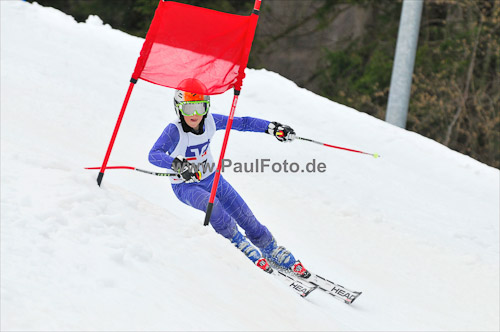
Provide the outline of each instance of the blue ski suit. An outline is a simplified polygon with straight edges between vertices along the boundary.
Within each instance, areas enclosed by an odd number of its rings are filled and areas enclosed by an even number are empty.
[[[243,199],[237,192],[221,175],[219,181],[210,222],[217,233],[231,240],[237,232],[237,224],[244,230],[247,238],[260,249],[265,248],[272,240],[272,236],[269,230],[259,222]],[[149,161],[156,166],[171,170],[172,162],[177,155],[171,155],[176,149],[179,153],[178,145],[182,142],[190,142],[186,139],[188,134],[179,124],[171,123],[167,126],[152,148],[149,153]],[[192,183],[185,183],[177,179],[172,184],[173,191],[180,201],[201,211],[206,211],[215,174],[215,168],[205,173],[201,181]],[[235,117],[231,128],[240,131],[260,132],[265,133],[270,121],[249,117]],[[212,117],[215,124],[215,129],[211,134],[217,130],[225,130],[228,118],[226,115],[208,113],[207,117]],[[200,144],[190,147],[188,143],[182,143],[188,147],[180,153],[185,157],[189,155],[194,148],[199,148]],[[204,153],[210,154],[208,147],[212,138],[209,134],[203,145]],[[207,127],[207,120],[203,125],[203,133]]]

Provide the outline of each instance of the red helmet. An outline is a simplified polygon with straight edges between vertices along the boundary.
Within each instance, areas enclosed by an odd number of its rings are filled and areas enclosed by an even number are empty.
[[[181,115],[188,116],[196,114],[201,115],[205,115],[208,113],[210,105],[210,96],[205,94],[207,88],[198,79],[186,79],[179,84],[179,89],[174,92],[174,107],[177,115],[180,119]]]

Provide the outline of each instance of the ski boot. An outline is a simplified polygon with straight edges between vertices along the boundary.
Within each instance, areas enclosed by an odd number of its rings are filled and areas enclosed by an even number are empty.
[[[283,270],[289,270],[293,267],[296,262],[295,258],[290,251],[286,250],[286,248],[282,246],[278,246],[273,236],[271,243],[266,246],[266,247],[262,249],[262,254],[264,258],[266,258],[269,263],[273,266]]]
[[[237,232],[233,238],[231,239],[231,243],[232,243],[240,250],[254,263],[256,263],[262,256],[258,249],[251,244],[248,239],[244,236],[238,231]]]

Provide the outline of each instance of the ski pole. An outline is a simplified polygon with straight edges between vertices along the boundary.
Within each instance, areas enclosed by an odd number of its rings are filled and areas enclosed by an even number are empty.
[[[325,146],[338,149],[344,150],[352,152],[364,154],[373,156],[374,158],[378,158],[381,156],[378,154],[369,153],[357,150],[350,149],[342,147],[332,145],[324,143],[310,139],[296,136],[295,138],[301,140],[310,142]]]
[[[133,167],[129,166],[107,166],[104,168],[109,169],[126,169],[133,170],[157,176],[166,176],[168,177],[173,176],[177,176],[177,174],[173,173],[161,173],[149,171]],[[101,167],[85,167],[85,169],[101,169]]]

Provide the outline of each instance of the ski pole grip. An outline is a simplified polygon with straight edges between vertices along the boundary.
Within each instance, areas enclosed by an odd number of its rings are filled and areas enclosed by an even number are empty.
[[[212,211],[213,207],[213,203],[211,203],[209,202],[207,207],[205,219],[204,224],[204,226],[207,226],[209,224]]]

